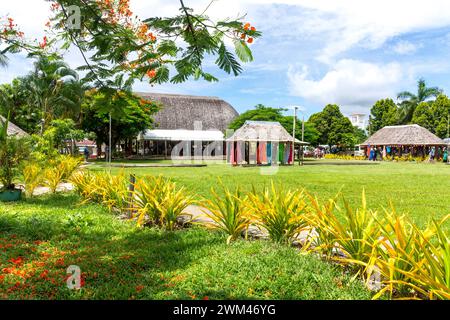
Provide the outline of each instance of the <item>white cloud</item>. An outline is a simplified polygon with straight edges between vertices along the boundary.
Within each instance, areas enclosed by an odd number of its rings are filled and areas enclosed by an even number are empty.
[[[406,41],[405,40],[397,42],[393,48],[393,51],[398,54],[404,55],[405,54],[411,54],[417,51],[421,46],[420,44],[415,44],[409,41]]]
[[[368,108],[376,101],[381,98],[390,97],[394,97],[400,83],[409,79],[409,74],[403,70],[401,65],[397,63],[380,64],[376,64],[355,60],[346,59],[336,62],[338,63],[319,80],[310,79],[309,75],[308,68],[304,66],[300,71],[290,67],[288,74],[291,94],[308,100],[323,105],[330,103],[335,103],[341,105],[344,110],[350,111],[356,108]]]

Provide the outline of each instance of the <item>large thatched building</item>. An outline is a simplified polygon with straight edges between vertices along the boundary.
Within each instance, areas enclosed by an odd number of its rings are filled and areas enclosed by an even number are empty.
[[[221,99],[214,97],[152,93],[135,93],[145,99],[155,101],[160,103],[162,108],[154,117],[155,123],[155,128],[150,128],[138,136],[139,154],[146,157],[167,158],[173,158],[175,153],[179,156],[185,156],[190,154],[196,157],[203,157],[204,154],[214,157],[223,157],[224,153],[224,134],[229,125],[238,115],[237,111],[228,103]]]
[[[246,121],[244,125],[235,132],[232,136],[227,139],[227,162],[235,165],[246,164],[269,165],[275,165],[279,163],[284,164],[293,164],[295,153],[295,145],[305,145],[308,144],[292,137],[279,122],[257,121]]]
[[[13,136],[14,135],[20,137],[27,136],[28,134],[23,130],[11,122],[9,120],[8,125],[7,132],[9,136]],[[3,126],[4,123],[6,123],[6,119],[2,116],[0,114],[0,122]]]
[[[406,153],[415,156],[424,156],[428,154],[431,149],[440,149],[446,146],[446,143],[428,130],[416,124],[410,125],[386,126],[375,133],[360,145],[366,148],[367,154],[369,154],[370,149],[382,149],[384,153],[392,156],[396,155],[400,156]]]

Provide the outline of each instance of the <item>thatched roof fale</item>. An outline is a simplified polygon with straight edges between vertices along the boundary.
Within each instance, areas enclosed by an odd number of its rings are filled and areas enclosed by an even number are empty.
[[[293,138],[279,122],[259,121],[246,121],[242,127],[235,131],[233,135],[226,140],[229,141],[248,141],[265,142],[263,141],[272,142],[292,142]],[[295,139],[296,143],[306,145],[310,143],[305,142]]]
[[[175,130],[179,129],[192,130],[218,130],[225,132],[229,125],[238,115],[237,111],[227,102],[217,97],[199,96],[171,94],[151,93],[138,93],[136,95],[148,100],[158,102],[162,105],[162,109],[154,116],[155,124],[155,129],[168,130]]]
[[[360,145],[365,146],[369,145],[374,146],[442,146],[446,145],[444,141],[426,129],[416,124],[411,125],[386,126],[375,133]]]
[[[20,137],[28,136],[28,134],[23,130],[14,124],[10,121],[8,123],[7,133],[9,136],[13,136],[14,135]],[[2,126],[5,122],[6,124],[6,118],[0,115],[0,123]]]

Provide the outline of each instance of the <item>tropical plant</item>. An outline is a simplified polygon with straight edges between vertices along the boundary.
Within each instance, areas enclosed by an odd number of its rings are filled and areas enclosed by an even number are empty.
[[[207,224],[208,227],[213,229],[220,230],[229,235],[227,239],[227,244],[241,236],[243,232],[247,230],[251,222],[251,218],[248,211],[247,201],[247,197],[242,193],[238,187],[234,191],[230,191],[229,189],[222,185],[223,191],[223,195],[219,195],[212,187],[211,192],[213,196],[213,200],[205,200],[204,206],[208,209],[203,213],[213,221]]]
[[[78,79],[78,75],[76,71],[71,69],[61,58],[52,56],[41,56],[34,62],[34,70],[28,75],[22,79],[23,85],[27,91],[28,105],[33,105],[40,112],[42,120],[40,134],[42,135],[51,121],[57,118],[78,117],[81,109],[81,104],[85,88]]]
[[[69,180],[72,175],[81,164],[81,159],[68,156],[60,156],[57,160],[51,161],[49,167],[44,170],[43,177],[43,184],[49,188],[52,193],[56,193],[57,187],[63,182]]]
[[[257,225],[266,229],[273,241],[287,243],[294,240],[300,233],[308,227],[305,217],[306,213],[306,206],[305,195],[303,191],[295,190],[286,190],[281,187],[276,187],[272,181],[271,188],[265,187],[263,191],[259,193],[255,190],[248,194],[249,202],[251,206],[252,214],[256,220]]]
[[[137,180],[134,185],[134,189],[133,206],[131,210],[133,211],[133,218],[137,219],[137,223],[140,227],[146,224],[163,227],[169,230],[173,230],[176,226],[178,217],[182,215],[184,210],[193,202],[192,197],[187,194],[184,187],[178,188],[174,182],[162,176],[156,177],[150,176]]]
[[[403,91],[397,94],[397,98],[401,100],[400,105],[400,115],[401,113],[400,122],[403,124],[409,123],[412,119],[415,111],[418,105],[422,102],[424,102],[430,98],[439,96],[443,91],[437,87],[427,87],[425,80],[421,78],[417,83],[417,93],[412,93],[408,91]]]
[[[390,211],[385,210],[385,216],[381,219],[377,219],[380,229],[380,237],[374,241],[372,245],[373,251],[367,270],[380,273],[381,281],[384,287],[373,297],[375,299],[388,292],[391,298],[395,296],[411,296],[412,290],[421,291],[418,287],[414,286],[414,277],[416,266],[423,258],[424,253],[420,248],[420,243],[426,239],[430,239],[433,234],[432,230],[428,228],[420,234],[413,224],[403,216],[398,215],[392,207]],[[421,238],[421,234],[425,237]]]
[[[336,213],[328,216],[328,220],[330,231],[333,234],[337,249],[340,250],[343,257],[337,259],[347,263],[356,264],[359,270],[365,269],[366,263],[370,260],[372,252],[372,242],[379,238],[380,228],[376,222],[376,212],[367,210],[365,193],[363,190],[362,197],[362,206],[356,210],[352,209],[347,201],[343,198],[344,211],[335,203]],[[343,221],[338,218],[343,216]],[[319,223],[324,221],[319,219]]]
[[[28,163],[23,169],[23,176],[25,185],[25,189],[27,196],[32,197],[35,190],[43,181],[43,168],[39,165],[35,163]]]
[[[92,173],[88,171],[82,171],[80,170],[71,175],[70,180],[74,185],[77,192],[84,198],[84,202],[96,202],[107,206],[112,211],[116,210],[120,213],[127,212],[130,208],[131,204],[130,195],[128,188],[128,182],[123,171],[116,175],[112,175],[108,173]]]
[[[11,190],[15,189],[14,180],[20,173],[19,167],[29,154],[29,145],[27,139],[14,136],[8,136],[8,131],[9,115],[8,118],[3,124],[0,118],[0,182],[2,185],[2,189]]]

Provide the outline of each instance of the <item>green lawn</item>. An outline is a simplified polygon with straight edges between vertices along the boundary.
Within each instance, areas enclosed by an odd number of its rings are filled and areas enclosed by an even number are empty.
[[[67,195],[46,196],[13,204],[0,204],[0,299],[226,299],[367,299],[371,296],[359,281],[351,282],[340,267],[323,262],[311,255],[302,256],[296,249],[263,241],[237,241],[227,247],[225,235],[196,228],[173,232],[165,232],[151,228],[137,229],[131,222],[120,221],[101,206],[92,204],[79,206],[79,196]],[[66,269],[68,265],[77,265],[81,268],[84,287],[79,291],[70,290],[65,286]],[[187,182],[189,177],[182,176]]]
[[[161,174],[172,177],[176,181],[185,186],[200,197],[210,197],[210,187],[217,186],[219,176],[225,185],[230,186],[239,185],[244,190],[250,190],[252,185],[259,188],[269,184],[271,180],[290,188],[303,188],[322,199],[327,199],[334,196],[341,190],[348,201],[355,206],[359,205],[361,198],[362,191],[365,190],[369,208],[378,209],[388,206],[391,200],[398,212],[408,214],[419,226],[424,226],[431,217],[440,218],[450,213],[450,165],[421,163],[396,163],[386,162],[375,165],[350,165],[356,162],[346,162],[337,160],[329,161],[321,161],[319,165],[311,165],[288,167],[280,167],[277,174],[270,176],[261,175],[260,167],[233,167],[223,164],[213,164],[203,168],[130,168],[124,169],[127,173],[134,173],[138,175],[156,175]],[[96,164],[92,170],[104,170],[103,165]],[[114,173],[120,172],[120,168],[112,168]],[[332,165],[339,162],[344,165]]]

